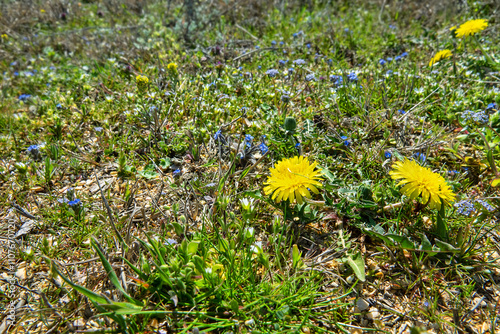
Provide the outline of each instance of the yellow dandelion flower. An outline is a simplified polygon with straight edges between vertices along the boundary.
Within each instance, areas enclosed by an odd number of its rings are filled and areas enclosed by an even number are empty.
[[[431,60],[429,63],[429,66],[433,66],[436,63],[443,59],[448,58],[452,56],[452,52],[450,50],[446,49],[436,53],[436,54]]]
[[[480,32],[485,29],[488,25],[488,24],[487,20],[481,19],[477,19],[475,20],[470,20],[464,23],[457,29],[456,30],[456,36],[462,38],[460,37],[465,37],[476,34],[476,33]]]
[[[178,67],[176,63],[172,62],[167,65],[167,69],[172,72],[175,73],[177,72],[177,67]]]
[[[455,196],[450,187],[442,176],[431,171],[430,169],[420,166],[416,161],[405,159],[406,160],[396,162],[393,166],[393,170],[389,173],[394,180],[401,180],[398,185],[404,185],[400,192],[411,198],[414,199],[422,195],[423,203],[428,204],[430,208],[440,209],[442,204],[449,205],[454,200]]]
[[[139,75],[136,78],[136,83],[139,89],[139,90],[144,91],[147,87],[149,83],[149,79],[145,76]]]
[[[295,199],[299,204],[303,204],[303,197],[311,198],[311,191],[316,194],[320,193],[317,188],[321,188],[321,172],[315,169],[317,162],[309,163],[308,159],[302,156],[298,157],[297,156],[289,159],[284,159],[277,163],[274,168],[270,169],[271,174],[264,184],[267,185],[264,189],[265,195],[273,194],[272,199],[277,203],[288,200],[292,203]]]

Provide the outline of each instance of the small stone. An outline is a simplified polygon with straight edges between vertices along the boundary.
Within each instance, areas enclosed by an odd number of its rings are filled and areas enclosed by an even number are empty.
[[[380,314],[377,308],[373,308],[366,314],[366,318],[372,320],[378,319],[380,316]]]
[[[85,323],[83,319],[82,318],[78,318],[80,319],[75,320],[73,324],[73,325],[75,328],[79,328],[83,329],[85,327]]]
[[[26,267],[21,267],[23,268],[19,268],[16,272],[15,276],[20,280],[25,280],[26,278]]]
[[[477,297],[473,299],[473,305],[475,305],[479,304],[479,307],[483,308],[488,306],[485,300],[483,299],[485,298]]]
[[[363,298],[359,298],[356,302],[356,304],[357,308],[361,311],[367,310],[370,306],[368,302],[364,299]]]

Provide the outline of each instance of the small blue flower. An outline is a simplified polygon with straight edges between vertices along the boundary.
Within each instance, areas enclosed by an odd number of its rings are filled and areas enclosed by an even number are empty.
[[[289,67],[288,72],[293,73],[294,72],[294,68],[290,68]]]
[[[424,162],[426,161],[426,156],[423,154],[418,152],[414,154],[413,153],[413,157],[417,160],[418,160],[423,163]]]
[[[284,41],[280,41],[279,45],[280,44],[282,47],[284,45]]]
[[[494,102],[489,104],[488,104],[486,108],[486,110],[494,110],[498,109],[496,103]]]
[[[481,112],[476,112],[473,116],[473,120],[478,123],[483,124],[484,124],[488,123],[489,119],[489,115],[488,115],[483,111],[479,111]]]
[[[402,57],[407,57],[408,56],[408,52],[403,52],[400,56],[400,57],[404,58]]]
[[[274,39],[271,43],[272,46],[275,46],[277,43]]]
[[[19,72],[15,71],[14,74],[14,76],[19,76]]]
[[[30,153],[33,151],[38,151],[39,149],[39,145],[32,145],[28,147],[27,152]]]
[[[73,200],[68,202],[68,205],[71,207],[76,207],[80,205],[81,204],[81,200],[79,199],[75,199]]]
[[[389,151],[385,151],[384,155],[386,159],[390,159],[392,156],[391,152]]]
[[[164,244],[167,245],[173,245],[177,244],[177,241],[173,239],[170,238],[166,239],[166,240]]]
[[[251,143],[253,141],[254,137],[249,134],[248,134],[246,135],[245,136],[245,140],[246,142],[250,142]]]
[[[293,61],[294,64],[298,66],[305,65],[306,63],[306,61],[302,59],[297,59]]]
[[[31,95],[29,94],[21,94],[18,98],[19,101],[24,101],[22,102],[29,100],[27,99],[31,98]]]
[[[381,59],[377,62],[381,65],[383,66],[388,62],[384,59]]]
[[[393,58],[391,57],[387,57],[387,61],[390,62],[392,62]]]
[[[69,203],[69,200],[65,197],[61,198],[58,198],[57,201],[61,204],[65,204]]]
[[[467,216],[476,211],[474,205],[470,202],[466,200],[462,200],[462,201],[455,203],[454,206],[460,214]]]
[[[103,131],[103,127],[96,127],[93,129],[97,132],[102,132]]]
[[[403,109],[398,109],[398,112],[403,115],[406,114],[406,111],[402,110]]]
[[[482,207],[486,209],[486,210],[490,212],[495,211],[495,208],[491,205],[485,201],[483,200],[478,199],[476,200],[475,201],[475,202],[481,204]]]
[[[61,104],[59,102],[56,106],[57,109],[62,109],[63,108]]]
[[[270,77],[272,78],[273,77],[277,76],[279,73],[279,71],[274,69],[270,69],[266,71],[266,74]]]
[[[311,48],[311,44],[309,43],[307,43],[306,46],[309,50]]]
[[[287,60],[279,60],[279,65],[281,66],[285,66],[287,62]]]
[[[337,87],[342,85],[343,81],[343,77],[339,75],[330,75],[330,81],[333,82],[334,85],[337,86]]]
[[[347,77],[349,81],[353,82],[358,81],[358,78],[356,73],[352,72],[353,73],[350,73]]]
[[[181,174],[181,170],[179,169],[175,169],[177,170],[173,171],[173,176],[179,176]]]
[[[296,149],[300,148],[301,145],[299,141],[298,143],[295,144],[295,148],[298,148]]]
[[[390,29],[395,30],[396,28],[396,26],[391,24],[389,26]]]
[[[347,147],[350,146],[351,142],[349,140],[345,140],[343,144],[345,144],[343,145]]]
[[[285,103],[288,103],[290,100],[290,96],[286,94],[283,94],[281,97],[281,101]]]
[[[262,66],[260,65],[256,68],[258,68],[258,70],[262,69]]]
[[[307,75],[306,74],[305,80],[308,81],[315,81],[316,79],[314,73],[312,73]]]
[[[255,49],[260,49],[260,47],[261,46],[257,45],[256,44]]]
[[[297,38],[298,36],[297,32],[296,34],[295,32],[293,35],[294,38]]]
[[[264,143],[263,142],[259,145],[259,149],[260,149],[262,154],[264,154],[268,152],[269,150],[268,146]]]
[[[221,130],[218,130],[214,135],[214,139],[217,140],[218,140],[221,134]]]
[[[386,73],[386,75],[392,75],[393,73],[393,71],[392,70],[388,70]]]
[[[333,60],[332,59],[328,59],[327,62],[330,66],[333,62]]]

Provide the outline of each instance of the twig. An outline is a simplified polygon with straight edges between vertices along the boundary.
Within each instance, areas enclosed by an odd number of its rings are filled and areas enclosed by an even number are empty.
[[[255,36],[252,34],[247,30],[239,25],[240,24],[235,24],[235,26],[246,33],[250,36],[255,40],[259,41],[259,39]]]

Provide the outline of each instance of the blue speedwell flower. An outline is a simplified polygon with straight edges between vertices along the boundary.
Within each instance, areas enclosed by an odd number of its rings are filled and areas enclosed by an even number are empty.
[[[221,130],[218,130],[214,135],[214,139],[217,140],[218,140],[221,134]]]
[[[181,170],[179,169],[175,169],[177,170],[173,171],[173,175],[175,176],[179,176],[181,174]]]
[[[392,156],[391,152],[389,151],[385,151],[384,155],[386,159],[390,159]]]
[[[37,161],[41,159],[41,152],[40,150],[41,146],[39,145],[32,145],[28,147],[27,151],[28,155],[32,157],[35,161]]]
[[[308,81],[315,81],[316,79],[314,74],[312,73],[307,75],[306,74],[305,80]]]
[[[386,65],[387,61],[384,59],[380,59],[378,62],[379,64],[383,66]]]
[[[330,75],[330,81],[333,82],[334,85],[337,86],[337,87],[342,85],[343,81],[343,77],[339,75]]]
[[[272,78],[273,77],[277,76],[279,73],[279,71],[274,69],[270,69],[266,71],[266,74],[270,77]]]
[[[475,200],[475,202],[481,204],[481,206],[487,210],[487,211],[491,212],[495,210],[495,208],[491,205],[485,201],[480,199],[476,199],[478,200]]]
[[[349,74],[348,75],[347,77],[349,81],[353,82],[358,81],[358,77],[356,73],[353,72]]]
[[[426,161],[426,156],[423,154],[418,152],[414,154],[413,153],[413,157],[414,159],[419,161],[423,163],[424,162]]]
[[[29,100],[27,99],[31,98],[31,95],[29,94],[21,94],[18,98],[19,101],[24,101],[22,102]]]
[[[268,152],[269,150],[268,146],[263,142],[259,145],[259,148],[261,152],[261,154],[264,154]]]
[[[294,64],[298,66],[305,65],[306,63],[306,61],[302,59],[297,59],[293,61]]]
[[[245,141],[250,142],[252,142],[254,138],[254,137],[249,134],[245,135]]]
[[[486,108],[486,110],[494,110],[498,109],[496,103],[494,102],[489,104],[488,104]]]
[[[466,200],[462,200],[462,201],[455,203],[454,206],[460,214],[467,216],[468,216],[475,211],[474,205],[470,202]]]
[[[79,207],[77,206],[81,205],[81,200],[79,199],[75,199],[73,200],[68,202],[68,205],[71,207]]]

